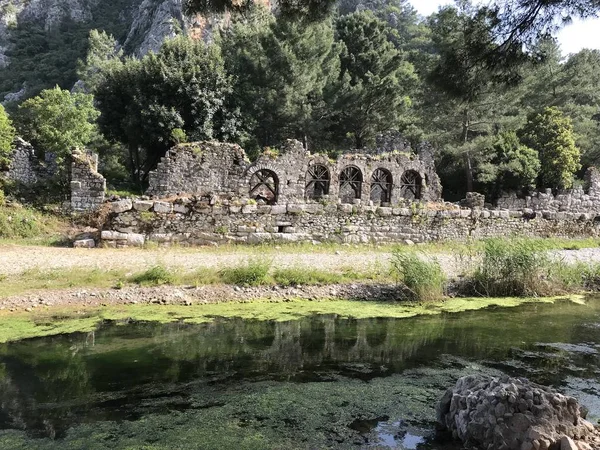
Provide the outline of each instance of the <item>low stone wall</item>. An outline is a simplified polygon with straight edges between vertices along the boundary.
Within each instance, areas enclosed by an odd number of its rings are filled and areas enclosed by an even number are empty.
[[[137,246],[149,241],[164,245],[175,243],[186,245],[212,245],[224,243],[298,242],[383,243],[410,241],[417,243],[422,242],[505,236],[549,236],[572,237],[596,236],[600,235],[600,218],[593,214],[578,214],[559,212],[506,211],[478,209],[461,209],[447,205],[427,205],[415,203],[410,208],[383,207],[343,204],[337,204],[235,205],[211,205],[193,198],[180,198],[173,201],[141,199],[126,199],[110,203],[111,211],[101,233],[102,243],[107,246]],[[438,209],[443,206],[453,209]]]
[[[548,211],[561,212],[566,211],[576,213],[600,213],[600,173],[596,168],[592,167],[586,171],[584,186],[571,189],[563,190],[554,195],[551,189],[547,189],[542,192],[534,192],[530,195],[522,198],[513,193],[506,194],[497,200],[497,207],[500,209],[519,210],[530,209],[536,211]]]

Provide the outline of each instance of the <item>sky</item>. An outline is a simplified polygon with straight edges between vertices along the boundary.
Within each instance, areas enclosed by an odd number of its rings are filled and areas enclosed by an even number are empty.
[[[593,48],[600,49],[600,19],[591,19],[585,21],[577,20],[568,26],[559,31],[557,35],[563,54],[575,53],[584,48]],[[453,3],[452,1],[446,0],[410,0],[413,6],[417,9],[420,14],[426,16],[436,11],[439,6]],[[483,0],[478,3],[488,3]]]

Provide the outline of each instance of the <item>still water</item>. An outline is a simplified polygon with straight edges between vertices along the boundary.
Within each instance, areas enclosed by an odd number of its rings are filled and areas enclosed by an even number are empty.
[[[453,444],[436,441],[434,434],[435,402],[459,376],[477,372],[521,375],[576,396],[589,409],[592,422],[600,418],[600,298],[589,298],[584,305],[565,302],[407,319],[346,319],[333,316],[314,316],[290,322],[272,322],[224,319],[201,325],[140,323],[104,324],[94,332],[27,340],[0,345],[0,449],[229,449],[395,448],[400,449],[454,449]]]

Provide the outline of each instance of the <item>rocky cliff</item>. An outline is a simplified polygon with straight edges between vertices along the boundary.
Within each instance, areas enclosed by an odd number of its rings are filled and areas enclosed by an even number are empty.
[[[105,30],[114,36],[123,47],[126,53],[141,56],[150,51],[157,51],[165,39],[174,35],[179,30],[185,30],[195,37],[207,40],[211,38],[214,28],[228,23],[229,14],[205,14],[185,15],[182,0],[0,0],[0,101],[16,101],[57,84],[64,88],[70,88],[76,80],[75,74],[76,60],[84,56],[87,49],[87,35],[91,29]]]

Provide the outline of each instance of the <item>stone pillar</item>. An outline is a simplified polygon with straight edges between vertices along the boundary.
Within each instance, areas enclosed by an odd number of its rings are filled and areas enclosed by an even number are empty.
[[[75,149],[72,155],[70,189],[71,187],[71,207],[73,211],[79,212],[92,211],[98,209],[104,201],[106,186],[106,182],[103,176],[97,172],[98,162],[98,156],[90,152],[82,151]]]

